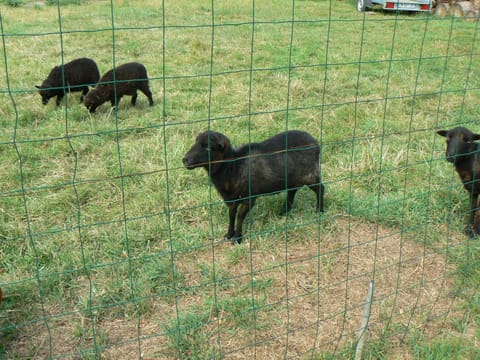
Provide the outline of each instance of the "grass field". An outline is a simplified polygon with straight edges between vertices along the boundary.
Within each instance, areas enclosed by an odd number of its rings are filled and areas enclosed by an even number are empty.
[[[479,23],[422,14],[356,13],[354,1],[255,1],[188,1],[62,1],[58,2],[0,1],[2,35],[0,85],[0,285],[4,297],[0,307],[0,358],[46,358],[279,359],[353,359],[369,281],[376,281],[363,354],[364,359],[474,359],[479,357],[480,321],[480,247],[477,239],[468,240],[462,232],[468,217],[468,198],[452,166],[444,160],[445,141],[435,131],[460,125],[479,132],[480,84]],[[245,241],[237,247],[222,240],[228,223],[227,209],[203,170],[185,170],[181,160],[199,132],[208,128],[225,133],[234,145],[261,140],[286,129],[306,129],[322,143],[322,177],[326,187],[325,214],[316,214],[314,194],[306,188],[299,191],[291,214],[279,217],[284,194],[260,198],[244,225]],[[116,110],[104,103],[92,116],[79,101],[79,93],[69,94],[58,109],[53,99],[44,107],[34,85],[39,85],[53,66],[84,56],[95,59],[102,73],[123,62],[138,61],[147,67],[155,104],[152,108],[140,92],[136,108],[124,97]]]

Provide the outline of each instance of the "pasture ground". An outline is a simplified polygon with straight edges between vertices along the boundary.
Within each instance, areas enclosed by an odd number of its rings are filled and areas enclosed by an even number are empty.
[[[6,358],[95,358],[236,359],[251,358],[349,359],[353,356],[368,286],[375,279],[375,290],[364,350],[364,359],[478,359],[480,248],[476,239],[467,239],[462,233],[468,214],[468,199],[451,165],[444,160],[444,140],[434,133],[439,129],[462,125],[479,132],[478,111],[480,104],[478,24],[455,18],[435,18],[424,14],[356,13],[354,1],[275,1],[264,3],[245,1],[63,1],[61,6],[25,2],[16,7],[0,2],[3,33],[0,88],[0,283],[4,296],[0,311],[0,354]],[[306,129],[322,142],[322,176],[327,189],[324,215],[314,212],[315,198],[307,188],[299,191],[292,212],[286,217],[277,216],[285,195],[262,197],[245,223],[246,241],[238,247],[221,241],[227,225],[227,210],[203,170],[186,171],[180,161],[198,133],[210,128],[227,134],[235,145],[266,138],[285,129]],[[102,74],[117,64],[136,60],[147,66],[155,104],[152,108],[141,93],[134,109],[126,97],[115,111],[106,103],[91,116],[79,102],[79,93],[68,96],[62,107],[43,106],[35,89],[54,65],[82,56],[95,58]]]

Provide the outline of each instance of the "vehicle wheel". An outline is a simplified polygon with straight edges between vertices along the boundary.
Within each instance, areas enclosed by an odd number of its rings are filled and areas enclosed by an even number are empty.
[[[357,0],[357,2],[356,7],[358,12],[362,12],[366,11],[366,4],[365,0]]]

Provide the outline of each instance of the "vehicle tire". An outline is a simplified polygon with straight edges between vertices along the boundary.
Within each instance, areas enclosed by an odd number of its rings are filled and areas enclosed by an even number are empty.
[[[364,0],[357,0],[356,5],[357,10],[358,12],[362,12],[366,11],[366,1]]]
[[[356,4],[357,11],[362,12],[369,10],[373,5],[373,1],[371,0],[357,0],[357,6]]]

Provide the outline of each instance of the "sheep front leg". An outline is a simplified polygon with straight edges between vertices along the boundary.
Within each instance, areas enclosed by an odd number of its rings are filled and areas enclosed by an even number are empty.
[[[234,232],[235,222],[238,206],[239,204],[235,202],[230,202],[232,203],[227,203],[227,205],[229,209],[229,223],[228,230],[224,237],[226,240],[230,240],[234,235]]]
[[[56,100],[56,105],[57,107],[60,106],[61,102],[62,101],[65,94],[58,94]]]
[[[132,106],[135,106],[136,104],[136,102],[138,95],[136,91],[135,92],[132,96],[131,101]]]
[[[118,107],[118,105],[122,97],[122,96],[117,94],[115,97],[115,95],[111,98],[110,103],[111,101],[111,106],[114,107]]]
[[[465,230],[466,235],[470,237],[474,237],[480,234],[479,216],[478,213],[480,211],[478,208],[478,198],[479,194],[477,193],[473,193],[473,191],[470,195],[470,211],[469,222]]]
[[[286,216],[291,209],[292,207],[296,192],[297,192],[297,188],[292,188],[294,189],[289,189],[287,192],[287,199],[285,204],[280,212],[280,216]]]
[[[249,211],[254,205],[256,200],[255,198],[251,198],[251,199],[244,201],[240,204],[240,209],[237,216],[236,225],[234,233],[231,239],[232,243],[236,243],[239,244],[243,241],[243,236],[242,231],[243,223]]]
[[[471,237],[474,237],[480,235],[480,210],[476,210],[474,214],[474,221],[472,227],[472,232]]]
[[[84,98],[86,94],[87,94],[89,90],[88,86],[82,88],[82,93],[80,99],[80,103],[83,103]]]

